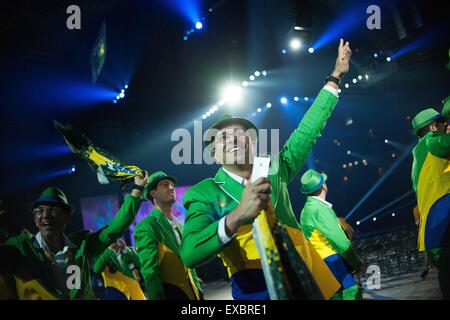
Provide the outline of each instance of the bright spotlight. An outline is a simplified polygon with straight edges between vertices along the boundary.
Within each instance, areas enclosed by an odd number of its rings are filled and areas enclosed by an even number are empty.
[[[124,98],[125,95],[124,92],[121,92],[119,95],[120,98]]]
[[[248,86],[248,82],[247,81],[243,81],[242,84],[243,87],[247,87]]]
[[[117,95],[116,98],[116,100],[119,100],[121,98],[120,95]]]
[[[294,99],[294,101],[297,101],[295,102],[299,101],[299,97],[297,96],[295,96]]]
[[[287,52],[287,50],[286,49],[282,49],[281,52],[282,54],[286,54]]]
[[[199,30],[203,28],[203,24],[200,22],[196,22],[195,26],[197,30]]]
[[[71,171],[72,173],[76,171],[76,168],[74,164],[71,169]]]
[[[369,75],[367,73],[365,76],[366,81],[367,80],[369,79]]]
[[[312,54],[312,52],[313,54],[315,50],[314,49],[314,48],[310,47],[308,50],[308,52]]]
[[[360,225],[360,221],[358,221],[357,220],[356,225]]]
[[[209,112],[210,111],[206,112],[206,116],[208,117],[212,114]]]
[[[362,80],[363,77],[360,75],[358,75],[358,80]]]
[[[345,85],[345,88],[349,88],[349,84],[347,82]]]
[[[214,112],[218,111],[218,108],[215,104],[212,108],[212,109]]]
[[[300,31],[302,28],[299,26],[294,26],[294,30]]]
[[[128,89],[128,85],[126,85],[125,84],[124,89]]]
[[[350,155],[351,153],[351,151],[349,150],[347,150],[347,155]]]
[[[304,101],[308,101],[310,99],[308,97],[304,97]]]
[[[287,104],[288,101],[286,97],[282,97],[280,100],[281,103],[283,104]]]
[[[257,78],[258,77],[260,76],[260,72],[259,71],[255,71],[254,74]]]
[[[261,108],[257,108],[257,112],[261,112],[263,110]]]
[[[392,214],[392,217],[396,217],[394,216],[396,215],[394,211]]]
[[[373,54],[374,58],[377,58],[379,56],[377,55],[379,54],[375,53]]]
[[[391,60],[391,57],[387,57],[386,60],[388,62],[392,61]]]
[[[386,143],[389,143],[389,141],[390,140],[386,139],[385,138],[384,143],[388,144]]]
[[[268,108],[271,108],[272,106],[272,104],[270,102],[266,104],[267,109]]]
[[[225,102],[231,105],[235,105],[239,103],[242,97],[242,91],[241,87],[234,85],[230,84],[225,87],[222,92],[222,97]]]
[[[124,93],[126,91],[123,89],[122,88],[121,93]]]
[[[187,41],[188,39],[187,35],[186,37],[185,35],[183,38],[184,41]]]
[[[113,103],[116,104],[117,102],[116,98],[115,100],[114,98]]]
[[[375,217],[373,217],[373,221],[376,221],[378,219]]]
[[[339,87],[338,92],[338,93],[342,93],[340,92],[342,91]]]
[[[263,70],[262,73],[263,76],[267,76],[267,74],[266,70]]]
[[[249,78],[251,81],[255,80],[255,76],[254,75],[250,75]]]
[[[224,100],[221,100],[217,103],[221,106],[225,105],[224,104]]]
[[[202,118],[205,119],[208,117],[205,115],[203,115]]]
[[[295,38],[290,41],[290,45],[291,49],[296,50],[298,50],[301,46],[301,41],[299,39]]]
[[[356,78],[353,78],[352,82],[355,83],[357,82]]]

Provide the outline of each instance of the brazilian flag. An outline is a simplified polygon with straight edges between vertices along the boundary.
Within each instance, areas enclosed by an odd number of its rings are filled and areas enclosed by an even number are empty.
[[[136,166],[131,166],[123,165],[121,161],[104,150],[93,145],[90,139],[78,131],[70,125],[64,125],[54,120],[54,125],[55,127],[63,137],[72,152],[88,162],[89,166],[97,173],[98,181],[102,184],[106,184],[120,182],[122,187],[133,181],[135,176],[144,176],[143,170],[142,170]]]

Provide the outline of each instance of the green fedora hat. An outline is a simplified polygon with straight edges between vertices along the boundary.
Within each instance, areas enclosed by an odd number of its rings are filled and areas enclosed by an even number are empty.
[[[234,117],[228,114],[222,114],[219,118],[217,122],[213,124],[210,128],[207,129],[205,136],[204,147],[211,151],[212,147],[215,137],[215,130],[219,130],[229,125],[238,124],[243,126],[246,130],[251,129],[255,130],[256,136],[258,135],[257,127],[250,121],[244,118]]]
[[[439,119],[444,118],[445,117],[436,110],[432,108],[428,108],[419,112],[413,119],[412,121],[413,133],[417,135],[420,130],[426,126],[430,124]]]
[[[301,192],[307,195],[315,192],[320,189],[327,179],[327,175],[323,173],[321,174],[316,171],[312,169],[308,169],[302,176],[301,179]]]
[[[171,176],[169,176],[165,173],[162,171],[157,171],[149,176],[148,183],[145,188],[143,194],[144,198],[148,200],[150,200],[151,199],[150,192],[152,190],[156,187],[157,183],[162,180],[167,179],[171,181],[176,185],[177,182],[175,177]]]
[[[74,209],[72,205],[68,201],[66,196],[63,191],[57,188],[53,187],[49,187],[43,191],[39,198],[29,206],[32,212],[37,206],[42,205],[51,205],[58,206],[62,207],[66,209],[71,213],[73,213]]]
[[[443,107],[442,114],[446,119],[450,119],[450,96],[449,96],[442,101]]]

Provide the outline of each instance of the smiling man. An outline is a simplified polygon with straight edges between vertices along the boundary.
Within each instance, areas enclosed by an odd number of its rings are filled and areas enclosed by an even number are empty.
[[[176,199],[176,178],[159,171],[151,175],[144,193],[145,198],[152,201],[154,207],[149,215],[137,224],[134,233],[137,253],[141,263],[141,273],[144,279],[147,295],[150,300],[197,300],[202,299],[202,292],[194,269],[187,269],[181,260],[179,251],[182,238],[182,226],[171,211]]]
[[[183,240],[181,248],[181,256],[187,267],[197,267],[219,255],[227,268],[231,280],[232,294],[235,299],[268,299],[269,296],[262,269],[261,260],[252,235],[252,221],[262,210],[267,209],[271,200],[278,219],[295,233],[293,240],[300,254],[317,254],[301,233],[290,202],[287,186],[298,173],[304,164],[316,141],[320,136],[338,100],[338,88],[340,81],[348,71],[351,52],[349,44],[341,39],[338,50],[338,55],[333,72],[326,79],[326,84],[319,93],[297,128],[288,139],[280,153],[271,158],[272,163],[268,178],[261,178],[249,184],[253,168],[252,160],[256,153],[257,133],[255,125],[246,119],[224,115],[206,132],[206,147],[221,166],[214,178],[209,178],[192,187],[185,195],[184,204],[187,210]],[[309,267],[325,298],[331,297],[339,286],[329,270],[319,258],[317,264]],[[303,257],[306,263],[312,261]]]
[[[20,235],[9,238],[6,247],[13,250],[20,260],[13,268],[6,266],[2,263],[10,258],[11,253],[6,256],[0,256],[0,265],[9,285],[10,289],[18,299],[32,300],[51,299],[95,299],[91,284],[90,273],[90,265],[92,260],[103,252],[125,232],[133,221],[140,206],[142,192],[148,180],[148,174],[143,177],[135,177],[133,189],[130,195],[126,197],[120,209],[109,224],[96,232],[84,230],[66,236],[64,232],[66,225],[71,221],[74,209],[62,191],[56,188],[47,188],[35,202],[31,204],[30,208],[33,215],[35,224],[39,232],[35,235],[26,230]]]

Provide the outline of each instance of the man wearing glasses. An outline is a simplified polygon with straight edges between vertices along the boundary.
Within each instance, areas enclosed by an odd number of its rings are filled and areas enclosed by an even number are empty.
[[[95,299],[91,284],[90,273],[90,265],[92,260],[103,252],[125,232],[133,221],[141,203],[142,193],[149,177],[146,172],[144,177],[135,177],[131,195],[125,197],[124,203],[109,224],[96,232],[84,230],[65,236],[64,231],[66,226],[71,220],[74,209],[62,191],[56,188],[47,188],[35,202],[31,204],[30,208],[33,214],[35,224],[39,231],[36,235],[24,230],[20,235],[8,238],[7,247],[15,250],[20,260],[14,269],[6,270],[3,262],[8,260],[8,256],[0,256],[0,268],[8,278],[7,282],[12,292],[20,299],[32,300],[37,299]]]

